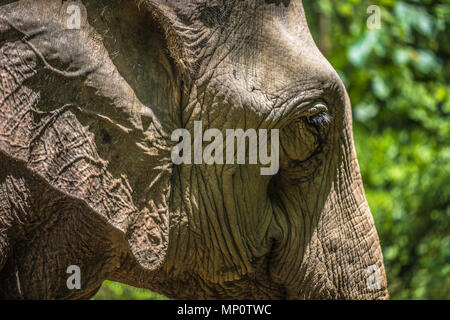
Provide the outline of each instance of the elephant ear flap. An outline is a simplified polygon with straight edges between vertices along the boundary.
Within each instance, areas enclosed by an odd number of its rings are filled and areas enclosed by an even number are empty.
[[[169,218],[167,200],[170,192],[169,183],[171,172],[170,165],[156,164],[156,157],[147,154],[136,145],[131,144],[128,137],[106,124],[100,119],[89,118],[79,107],[64,106],[52,111],[42,111],[39,93],[23,84],[39,74],[29,69],[31,64],[11,65],[12,62],[24,61],[24,57],[32,54],[18,43],[0,47],[0,157],[21,163],[24,170],[42,180],[53,189],[61,193],[75,209],[81,204],[89,208],[85,214],[97,214],[121,232],[139,263],[146,269],[156,269],[163,261],[167,250],[169,226]],[[13,72],[17,67],[21,72]],[[3,169],[8,175],[8,167]]]
[[[21,72],[12,74],[6,69],[15,70],[7,61],[16,61],[17,47],[13,49],[3,46],[0,50],[0,100],[2,104],[0,110],[0,157],[19,162],[26,171],[44,181],[46,185],[59,192],[66,198],[65,203],[73,203],[73,207],[87,206],[89,210],[84,214],[96,214],[103,218],[98,221],[105,221],[121,232],[139,263],[146,269],[156,269],[163,261],[167,250],[169,226],[168,206],[170,167],[162,165],[155,169],[155,161],[138,151],[136,146],[131,146],[127,138],[119,135],[101,121],[87,118],[78,108],[65,107],[49,112],[40,111],[39,94],[23,84],[34,74],[24,66]],[[8,167],[3,169],[8,175]],[[105,139],[112,142],[105,143]]]
[[[40,9],[39,4],[48,2],[18,2],[1,7],[0,16],[0,96],[0,157],[20,163],[27,172],[40,179],[67,199],[67,203],[74,202],[74,209],[81,202],[90,209],[84,214],[95,214],[121,232],[139,263],[146,269],[157,269],[164,261],[168,244],[169,222],[168,200],[170,192],[171,165],[170,158],[170,148],[164,147],[165,137],[156,136],[155,125],[142,126],[142,114],[145,107],[140,103],[106,54],[106,50],[97,44],[99,52],[105,53],[102,66],[107,69],[108,73],[98,69],[88,73],[84,82],[66,78],[64,75],[52,73],[42,67],[42,56],[36,55],[41,41],[34,47],[24,40],[22,32],[28,27],[21,18],[25,12],[36,17],[53,14],[51,6]],[[74,41],[83,36],[83,30],[74,34]],[[62,100],[72,100],[74,104],[67,104]],[[122,91],[114,90],[122,83]],[[76,97],[72,99],[68,96],[74,92]],[[58,26],[52,26],[51,30],[57,30]],[[85,52],[80,50],[79,58]],[[83,42],[86,48],[90,43]]]

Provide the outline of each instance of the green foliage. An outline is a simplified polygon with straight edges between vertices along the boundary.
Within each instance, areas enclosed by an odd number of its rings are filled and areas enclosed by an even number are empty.
[[[163,296],[144,289],[140,289],[125,285],[109,281],[105,281],[102,287],[93,299],[96,300],[110,300],[114,299],[129,300],[167,300],[167,298]]]
[[[450,6],[448,1],[409,1],[383,0],[370,2],[361,0],[319,0],[304,2],[310,26],[317,43],[341,76],[349,92],[353,105],[355,140],[369,204],[375,219],[383,249],[390,293],[393,299],[450,299],[450,211],[449,207],[450,191],[450,165],[449,130],[450,96],[449,71],[450,43],[449,38]],[[152,293],[107,282],[96,298],[109,299],[152,299],[161,298]],[[366,24],[368,18],[367,7],[374,4],[381,8],[381,29],[369,30]]]

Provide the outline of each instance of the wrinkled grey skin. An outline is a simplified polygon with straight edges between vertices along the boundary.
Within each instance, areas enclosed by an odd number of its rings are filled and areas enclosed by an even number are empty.
[[[105,279],[151,289],[173,298],[322,299],[388,299],[382,254],[375,226],[365,198],[352,135],[350,102],[340,78],[316,47],[309,32],[301,2],[252,0],[239,1],[171,0],[121,1],[83,0],[81,30],[67,29],[67,4],[56,0],[0,1],[0,297],[11,299],[79,299],[92,297]],[[203,129],[280,129],[280,170],[276,176],[260,176],[260,165],[173,165],[170,156],[172,147],[171,132],[179,127],[193,131],[194,121],[203,121]],[[69,290],[66,285],[70,264],[81,267],[81,290]],[[318,102],[327,104],[328,110],[317,111],[311,107]]]

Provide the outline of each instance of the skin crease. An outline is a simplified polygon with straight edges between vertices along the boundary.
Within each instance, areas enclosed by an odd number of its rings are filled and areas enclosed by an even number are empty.
[[[172,298],[201,299],[388,299],[388,294],[382,254],[374,223],[366,201],[353,141],[350,102],[339,77],[317,48],[310,34],[301,1],[208,1],[202,0],[180,1],[82,1],[82,24],[79,30],[67,29],[67,2],[35,0],[31,1],[0,1],[0,299],[86,299],[92,297],[106,279],[153,290]],[[183,127],[193,134],[194,121],[202,121],[203,129],[280,129],[280,171],[274,176],[260,176],[261,165],[172,165],[170,155],[174,143],[170,138],[171,131]],[[69,290],[66,285],[69,265],[79,265],[81,270],[81,290]],[[376,270],[376,286],[371,286],[374,274],[369,270]]]

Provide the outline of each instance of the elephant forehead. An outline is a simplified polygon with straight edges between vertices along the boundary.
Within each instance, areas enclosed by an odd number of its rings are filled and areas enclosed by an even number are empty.
[[[195,75],[205,62],[214,60],[212,56],[220,45],[224,45],[230,49],[236,49],[246,43],[254,42],[265,43],[259,35],[266,34],[273,34],[279,38],[281,25],[293,35],[299,35],[302,30],[308,30],[301,1],[270,1],[258,0],[236,1],[177,1],[149,0],[143,1],[159,20],[166,32],[172,54],[178,59],[180,64],[188,68],[190,73]],[[248,50],[247,55],[253,55],[252,50]]]

